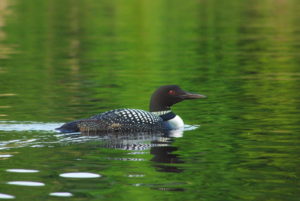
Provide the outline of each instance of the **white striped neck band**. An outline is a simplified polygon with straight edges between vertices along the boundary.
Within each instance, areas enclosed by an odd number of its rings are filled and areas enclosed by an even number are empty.
[[[173,111],[169,110],[166,110],[164,111],[160,111],[150,112],[152,113],[159,116],[164,115]]]

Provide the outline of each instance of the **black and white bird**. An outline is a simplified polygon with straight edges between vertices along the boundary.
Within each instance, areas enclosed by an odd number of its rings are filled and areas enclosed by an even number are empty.
[[[138,109],[117,109],[98,114],[89,118],[74,121],[63,124],[62,126],[55,129],[63,133],[80,132],[114,132],[121,131],[119,132],[134,131],[140,132],[149,131],[160,131],[162,132],[170,130],[180,129],[184,127],[184,122],[180,117],[171,111],[171,106],[183,100],[205,98],[204,95],[186,92],[176,85],[166,85],[160,87],[152,94],[149,107],[150,108],[150,112]]]

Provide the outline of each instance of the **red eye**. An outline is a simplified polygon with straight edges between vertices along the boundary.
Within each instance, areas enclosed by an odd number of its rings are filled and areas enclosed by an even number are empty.
[[[175,95],[176,94],[175,90],[169,90],[168,93],[170,95]]]

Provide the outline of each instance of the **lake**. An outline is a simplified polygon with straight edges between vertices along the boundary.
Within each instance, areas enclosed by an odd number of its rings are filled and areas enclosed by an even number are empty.
[[[145,200],[262,201],[298,201],[300,194],[300,37],[300,3],[295,0],[254,0],[236,1],[194,0],[186,1],[132,0],[128,1],[82,0],[1,0],[0,5],[0,199],[31,200]],[[132,108],[148,110],[150,96],[157,87],[167,84],[176,84],[189,91],[207,95],[207,99],[183,101],[171,109],[185,121],[186,129],[171,136],[141,133],[122,136],[85,136],[78,134],[61,134],[53,130],[65,122],[88,117],[108,110],[120,108]]]

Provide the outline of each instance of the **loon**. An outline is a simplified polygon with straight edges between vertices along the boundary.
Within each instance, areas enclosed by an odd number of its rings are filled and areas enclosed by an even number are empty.
[[[187,92],[183,90],[177,85],[166,85],[160,87],[152,94],[149,107],[150,112],[138,109],[116,109],[95,115],[89,118],[77,120],[63,124],[62,126],[55,129],[63,133],[82,132],[96,132],[135,131],[164,131],[180,129],[184,127],[183,120],[179,116],[172,112],[170,107],[175,104],[184,100],[204,98],[206,97],[203,95]]]

